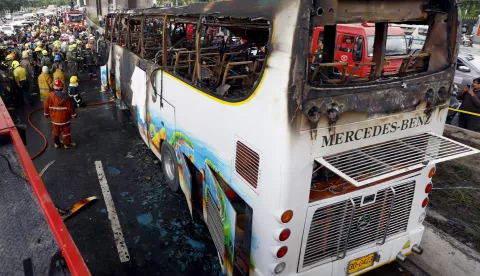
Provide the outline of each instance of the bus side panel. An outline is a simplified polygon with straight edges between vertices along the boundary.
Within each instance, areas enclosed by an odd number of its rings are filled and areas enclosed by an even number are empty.
[[[157,95],[155,98],[155,93],[150,84],[150,88],[147,95],[147,103],[146,126],[147,126],[151,149],[157,157],[161,159],[161,144],[166,141],[177,151],[176,145],[173,142],[173,138],[176,134],[175,108],[165,100],[161,100]],[[160,107],[160,102],[162,102],[163,107]],[[157,73],[158,76],[161,73]]]
[[[131,90],[135,91],[132,96],[131,111],[132,117],[135,117],[136,113],[137,127],[140,135],[146,144],[149,144],[148,138],[146,114],[147,114],[147,108],[146,104],[147,100],[146,77],[146,72],[138,67],[135,67],[134,73],[133,73],[131,81]]]

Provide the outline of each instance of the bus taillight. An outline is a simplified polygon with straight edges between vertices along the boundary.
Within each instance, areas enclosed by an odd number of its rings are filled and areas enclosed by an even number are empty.
[[[429,198],[425,198],[422,203],[422,208],[425,208],[427,205],[429,200],[427,199]]]
[[[425,193],[428,193],[426,194],[430,193],[433,187],[432,183],[430,183],[426,185],[425,189]]]
[[[279,248],[276,254],[277,259],[278,258],[282,258],[286,255],[288,251],[288,247],[287,246],[283,246]]]
[[[284,241],[288,239],[291,233],[290,229],[287,228],[287,229],[282,230],[279,236],[279,241]]]
[[[288,210],[284,212],[281,217],[281,222],[283,223],[287,223],[292,219],[293,215],[293,211],[292,210]]]

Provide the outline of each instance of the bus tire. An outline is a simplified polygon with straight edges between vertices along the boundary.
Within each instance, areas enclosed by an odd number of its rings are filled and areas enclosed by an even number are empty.
[[[175,152],[173,148],[167,142],[163,142],[161,147],[162,167],[163,173],[165,177],[165,181],[166,181],[170,189],[174,192],[180,192],[180,187],[178,171],[178,164]]]

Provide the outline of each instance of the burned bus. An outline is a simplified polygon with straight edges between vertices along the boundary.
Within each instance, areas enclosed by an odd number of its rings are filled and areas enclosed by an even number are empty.
[[[203,219],[208,227],[224,273],[231,275],[356,275],[422,250],[423,223],[436,163],[479,152],[442,136],[455,70],[460,17],[455,0],[363,1],[344,0],[322,1],[301,0],[295,1],[234,0],[221,2],[199,3],[181,7],[118,11],[107,16],[106,36],[110,48],[108,66],[116,95],[129,110],[143,140],[161,161],[167,184],[171,190],[183,192],[193,219]],[[389,51],[387,38],[391,24],[429,25],[423,49],[414,53]],[[365,24],[369,29],[368,37],[342,32],[352,39],[340,40],[338,25]],[[312,38],[319,27],[323,32],[322,44],[312,52]],[[372,59],[350,62],[347,57],[367,55]],[[348,51],[346,58],[336,53],[340,46]]]

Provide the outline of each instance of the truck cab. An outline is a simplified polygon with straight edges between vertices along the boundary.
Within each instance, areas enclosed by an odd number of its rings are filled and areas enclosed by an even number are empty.
[[[373,47],[375,35],[375,29],[374,24],[362,23],[364,24],[341,24],[337,25],[337,33],[335,55],[335,62],[348,62],[347,74],[352,71],[356,63],[363,63],[367,64],[372,62],[373,52]],[[389,58],[384,67],[385,74],[398,71],[402,63],[402,58],[396,59],[390,57],[399,56],[404,56],[409,54],[405,33],[402,28],[390,26],[388,29],[388,35],[387,39],[386,52],[385,56]],[[312,58],[313,64],[320,61],[323,48],[324,30],[324,26],[319,26],[314,29],[312,44]],[[370,66],[362,66],[355,72],[355,76],[362,77],[367,77],[371,71]]]
[[[77,28],[77,30],[81,31],[83,30],[85,26],[84,19],[84,15],[82,11],[76,10],[66,10],[64,14],[64,21],[65,23],[70,29]]]

